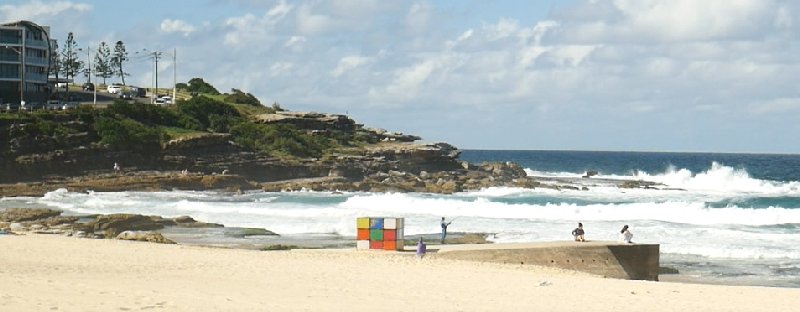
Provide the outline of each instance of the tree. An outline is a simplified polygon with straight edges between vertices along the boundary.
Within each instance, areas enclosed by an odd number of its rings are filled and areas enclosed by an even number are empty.
[[[121,41],[117,41],[114,48],[110,63],[114,71],[114,73],[120,77],[124,86],[125,84],[125,76],[130,75],[123,70],[123,65],[128,59],[128,55],[123,42]]]
[[[201,78],[192,78],[188,83],[187,91],[192,92],[201,93],[205,93],[213,95],[220,95],[219,91],[214,87],[205,81]]]
[[[74,78],[76,74],[80,72],[83,66],[83,64],[79,59],[77,55],[78,48],[72,32],[69,32],[67,39],[63,48],[62,55],[61,66],[60,70],[64,75],[66,79]]]
[[[101,43],[98,47],[95,57],[95,61],[94,70],[99,76],[103,78],[103,84],[106,84],[106,79],[112,77],[114,73],[113,69],[111,66],[111,54],[110,49],[105,42],[101,42]]]
[[[61,60],[60,55],[58,52],[58,46],[57,41],[53,40],[52,43],[50,57],[50,66],[49,70],[48,77],[52,74],[54,74],[57,82],[58,81],[60,70],[61,72]]]

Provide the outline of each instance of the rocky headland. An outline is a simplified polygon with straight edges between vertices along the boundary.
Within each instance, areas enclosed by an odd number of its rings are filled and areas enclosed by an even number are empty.
[[[0,196],[39,196],[62,187],[72,191],[110,191],[219,190],[236,192],[253,190],[276,191],[305,190],[328,191],[418,192],[450,193],[496,186],[536,187],[541,185],[515,163],[494,163],[472,164],[459,160],[460,150],[446,143],[423,144],[417,142],[421,137],[364,127],[345,115],[287,112],[253,115],[252,123],[290,125],[312,136],[339,138],[356,138],[364,144],[341,147],[323,156],[287,159],[248,149],[235,142],[232,133],[199,133],[166,141],[155,151],[142,152],[114,149],[96,142],[92,136],[90,126],[77,119],[56,115],[52,122],[74,130],[70,135],[27,134],[25,120],[0,119],[0,138],[6,146],[0,147]],[[120,164],[122,171],[113,171],[114,163]]]

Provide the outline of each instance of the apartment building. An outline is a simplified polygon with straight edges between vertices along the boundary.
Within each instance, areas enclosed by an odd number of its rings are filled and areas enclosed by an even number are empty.
[[[40,102],[46,102],[50,92],[50,88],[48,84],[48,77],[50,66],[50,55],[57,52],[51,50],[51,43],[48,26],[41,26],[29,21],[17,21],[13,22],[0,24],[0,104],[25,102],[29,103]]]

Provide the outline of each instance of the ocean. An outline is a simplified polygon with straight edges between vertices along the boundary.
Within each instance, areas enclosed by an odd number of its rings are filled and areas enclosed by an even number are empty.
[[[262,227],[278,233],[283,237],[327,241],[352,242],[355,232],[355,218],[362,216],[386,216],[405,217],[405,235],[438,234],[441,216],[453,221],[450,232],[491,232],[490,240],[498,243],[571,240],[570,232],[579,222],[583,222],[587,240],[617,240],[622,225],[629,225],[635,242],[661,244],[661,266],[677,269],[681,274],[661,278],[694,282],[800,288],[800,155],[629,152],[464,150],[461,159],[474,163],[489,161],[511,161],[522,165],[530,176],[540,177],[544,181],[566,181],[585,187],[589,190],[552,189],[492,188],[449,195],[418,193],[317,192],[305,191],[281,193],[252,192],[241,194],[178,191],[166,192],[75,193],[62,190],[51,192],[40,198],[0,198],[0,207],[50,207],[64,209],[67,214],[132,213],[170,217],[189,215],[200,221],[221,223],[231,227]],[[621,189],[608,180],[645,180],[664,184],[656,189]],[[222,233],[209,230],[209,235],[225,243]],[[581,178],[588,171],[598,171],[592,178]]]

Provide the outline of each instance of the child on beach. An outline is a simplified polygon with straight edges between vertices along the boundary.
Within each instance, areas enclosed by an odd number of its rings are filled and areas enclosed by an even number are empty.
[[[628,225],[624,225],[620,232],[620,241],[626,243],[632,243],[632,239],[633,235],[629,230],[629,226]]]
[[[420,237],[417,244],[416,255],[419,259],[423,258],[426,252],[426,246],[424,242],[423,241],[422,237]]]
[[[585,232],[584,232],[582,223],[578,222],[578,227],[573,230],[572,233],[573,236],[575,241],[581,242],[585,242],[584,236]]]

